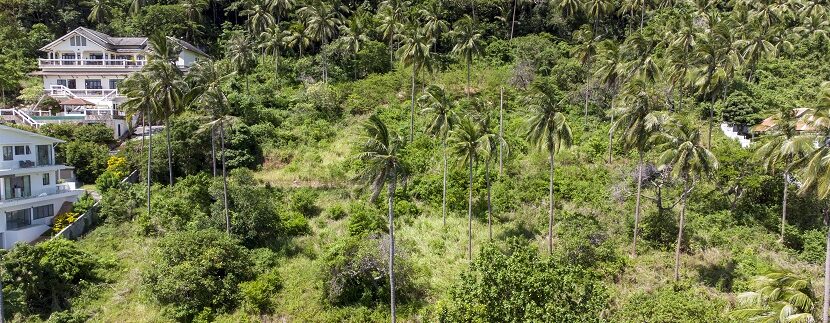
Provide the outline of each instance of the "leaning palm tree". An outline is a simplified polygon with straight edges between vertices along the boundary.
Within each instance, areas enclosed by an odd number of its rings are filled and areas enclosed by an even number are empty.
[[[396,320],[395,285],[394,274],[394,254],[395,250],[394,227],[394,197],[397,183],[404,180],[406,174],[406,169],[402,161],[402,150],[406,143],[405,139],[389,131],[386,125],[377,115],[372,115],[364,126],[367,133],[366,142],[362,145],[359,156],[364,163],[364,169],[361,176],[371,188],[372,192],[369,202],[374,203],[378,197],[384,185],[387,185],[389,243],[389,277],[391,301],[391,313],[392,323]]]
[[[781,106],[779,110],[772,118],[775,123],[772,127],[766,131],[765,142],[758,149],[756,153],[763,161],[763,165],[767,171],[773,173],[779,165],[783,163],[783,190],[780,235],[779,241],[783,244],[787,212],[787,201],[793,163],[809,154],[814,148],[812,140],[804,140],[809,137],[798,136],[798,127],[804,125],[800,122],[797,110]]]
[[[468,260],[472,260],[472,216],[473,194],[473,169],[478,157],[486,154],[486,136],[481,130],[478,124],[472,120],[469,116],[464,116],[459,119],[457,126],[451,132],[448,144],[461,163],[466,163],[469,171],[469,186],[468,209]]]
[[[612,132],[622,131],[622,146],[628,150],[636,150],[638,156],[637,173],[637,187],[632,250],[631,255],[636,257],[636,245],[639,227],[641,196],[643,177],[644,155],[651,146],[653,136],[660,128],[660,119],[653,112],[660,109],[661,100],[659,94],[655,93],[649,82],[642,78],[636,78],[627,86],[623,99],[623,104],[615,112],[619,117],[612,127]]]
[[[442,146],[443,166],[442,170],[443,176],[442,203],[442,213],[443,225],[446,225],[447,179],[447,136],[452,129],[456,122],[457,116],[453,110],[454,102],[449,96],[442,85],[430,85],[419,99],[420,103],[424,107],[421,111],[432,115],[427,132],[431,135],[440,138]]]
[[[245,9],[240,12],[240,15],[248,17],[246,22],[248,30],[252,35],[258,35],[262,32],[275,23],[274,19],[268,8],[270,0],[249,0]]]
[[[94,22],[98,24],[105,24],[112,16],[112,5],[111,0],[90,0],[82,2],[85,5],[90,6],[90,12],[87,18],[90,22]]]
[[[179,112],[181,107],[183,97],[187,91],[187,84],[184,82],[182,70],[177,66],[178,53],[182,50],[179,46],[167,37],[160,34],[156,34],[150,38],[149,43],[152,50],[148,56],[149,62],[146,68],[150,78],[153,80],[152,87],[152,93],[165,119],[165,129],[167,145],[168,170],[169,176],[169,184],[172,185],[174,180],[173,169],[172,151],[170,133],[171,124],[170,117]]]
[[[431,57],[430,49],[432,45],[433,39],[417,25],[409,25],[406,31],[403,42],[403,46],[399,49],[398,54],[404,67],[412,66],[411,83],[411,105],[409,131],[409,141],[414,140],[414,126],[415,104],[416,80],[418,72],[423,68],[431,69]]]
[[[678,226],[678,234],[676,244],[675,256],[674,279],[679,280],[680,257],[685,221],[685,213],[687,200],[697,180],[702,177],[711,173],[717,169],[719,164],[715,155],[705,147],[702,143],[700,130],[684,119],[678,122],[671,122],[661,134],[663,141],[658,148],[662,152],[659,158],[661,168],[671,172],[672,177],[680,179],[683,183],[683,191],[681,195],[681,207]]]
[[[477,27],[475,21],[469,16],[466,15],[455,23],[452,33],[455,43],[452,53],[462,58],[466,65],[466,93],[469,98],[472,92],[471,85],[471,66],[475,57],[481,54],[483,49],[482,40],[482,33]]]
[[[145,114],[150,129],[152,129],[152,111],[157,108],[156,102],[154,98],[152,86],[152,80],[144,73],[134,73],[124,81],[122,85],[123,93],[127,99],[122,103],[122,107],[128,115],[127,120],[132,120],[132,116],[138,114]],[[145,140],[149,133],[149,139],[147,139],[147,160],[146,181],[147,215],[151,214],[151,172],[152,150],[152,131],[148,132],[147,126],[142,131],[142,140]]]
[[[754,291],[745,292],[737,295],[737,302],[741,308],[733,311],[729,314],[734,318],[743,321],[756,322],[816,322],[813,314],[815,299],[810,280],[788,271],[779,270],[754,277],[752,284]]]
[[[564,112],[564,96],[556,89],[544,83],[535,83],[536,95],[532,98],[531,105],[533,111],[528,122],[527,140],[540,148],[544,147],[547,151],[549,159],[549,214],[548,237],[548,251],[552,254],[553,238],[553,230],[555,206],[554,201],[554,173],[555,161],[554,157],[561,149],[569,146],[572,142],[572,133]]]

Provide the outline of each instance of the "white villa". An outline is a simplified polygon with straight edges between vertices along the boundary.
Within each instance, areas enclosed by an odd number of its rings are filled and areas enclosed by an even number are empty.
[[[148,39],[143,37],[113,37],[87,28],[79,27],[41,48],[47,58],[39,59],[39,70],[32,75],[42,76],[45,94],[51,96],[61,103],[62,111],[54,115],[48,111],[39,111],[36,107],[28,111],[7,109],[0,111],[0,118],[37,127],[45,123],[70,122],[75,123],[104,123],[111,127],[115,138],[119,138],[127,132],[131,122],[118,107],[126,98],[118,91],[118,84],[133,73],[141,70],[147,64],[147,52],[152,50],[148,43]],[[189,68],[198,58],[208,56],[193,45],[172,37],[167,38],[182,47],[177,64],[183,70]]]
[[[32,242],[50,229],[55,215],[69,210],[72,204],[83,191],[75,188],[74,181],[62,182],[62,174],[72,173],[72,167],[56,164],[54,160],[54,148],[61,140],[6,126],[0,125],[0,197],[0,214],[3,218],[0,222],[0,248],[8,249],[18,242]]]

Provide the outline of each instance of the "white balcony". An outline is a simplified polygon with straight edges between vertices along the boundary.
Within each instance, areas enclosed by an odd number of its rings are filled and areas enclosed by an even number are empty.
[[[82,98],[95,98],[103,100],[110,100],[118,96],[120,96],[117,89],[71,89],[61,85],[51,85],[44,91],[49,95],[55,97]]]
[[[119,59],[39,59],[39,68],[52,68],[75,69],[80,68],[99,69],[116,70],[133,69],[137,70],[142,68],[148,62],[145,60]]]

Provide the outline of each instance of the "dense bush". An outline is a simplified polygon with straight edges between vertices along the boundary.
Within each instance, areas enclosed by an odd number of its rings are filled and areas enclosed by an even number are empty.
[[[19,313],[23,315],[39,315],[44,318],[51,312],[70,308],[70,297],[75,295],[88,283],[93,283],[100,280],[99,270],[104,268],[95,256],[78,249],[75,243],[64,239],[47,240],[36,245],[20,244],[8,251],[2,251],[2,275],[4,296],[5,314],[14,313]]]
[[[323,276],[325,300],[331,304],[340,306],[358,304],[366,306],[371,306],[381,303],[386,303],[390,302],[388,269],[389,251],[389,235],[375,235],[369,236],[351,237],[341,240],[328,251],[324,258],[325,262]],[[414,275],[411,260],[396,247],[395,264],[396,300],[399,305],[417,299],[420,292],[414,281]]]
[[[247,250],[226,234],[215,230],[175,232],[160,239],[150,258],[150,267],[143,275],[143,281],[149,295],[163,306],[166,314],[180,321],[191,321],[197,316],[208,319],[214,314],[233,310],[240,302],[239,284],[253,278],[252,263]]]
[[[98,176],[106,170],[107,162],[109,155],[109,151],[106,146],[92,142],[82,141],[73,141],[64,146],[66,163],[75,167],[76,178],[83,183],[94,183]]]
[[[608,295],[599,278],[579,267],[539,257],[536,249],[519,240],[512,240],[504,251],[491,244],[484,247],[469,269],[462,274],[450,292],[448,303],[441,310],[440,316],[443,321],[454,322],[484,321],[493,322],[599,322],[603,320],[601,314],[607,306]]]
[[[276,270],[272,270],[258,276],[255,280],[241,283],[239,287],[242,297],[242,304],[244,309],[250,313],[259,314],[266,313],[273,308],[273,295],[282,287],[280,276]]]
[[[614,314],[613,321],[618,322],[653,322],[657,323],[680,322],[721,322],[728,321],[725,315],[726,303],[709,296],[704,292],[677,286],[664,286],[656,291],[650,292],[639,292],[632,297]]]
[[[319,213],[319,208],[315,204],[317,201],[319,193],[312,189],[308,188],[301,188],[293,191],[289,199],[290,206],[292,210],[299,212],[308,217],[314,216]]]
[[[352,204],[349,212],[348,231],[351,236],[355,236],[388,231],[388,226],[387,221],[382,211],[374,207],[357,202]]]
[[[107,191],[102,193],[101,206],[98,215],[100,220],[113,223],[120,223],[133,220],[139,212],[146,208],[146,185],[140,185],[126,184],[128,185],[117,186]]]

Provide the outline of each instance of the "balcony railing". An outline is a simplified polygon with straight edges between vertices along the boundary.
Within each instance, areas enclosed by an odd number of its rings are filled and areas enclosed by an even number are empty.
[[[51,85],[45,90],[49,96],[61,96],[77,98],[90,98],[90,97],[106,99],[111,99],[119,95],[117,89],[70,89],[62,85]]]
[[[75,68],[79,67],[125,69],[140,69],[146,64],[146,60],[120,59],[82,59],[39,59],[39,67],[44,68]]]
[[[15,201],[19,200],[32,198],[43,197],[70,192],[76,190],[75,182],[67,182],[65,183],[61,183],[54,186],[50,186],[42,188],[40,190],[28,192],[22,188],[14,188],[11,192],[7,192],[8,195],[4,197],[3,201]]]

